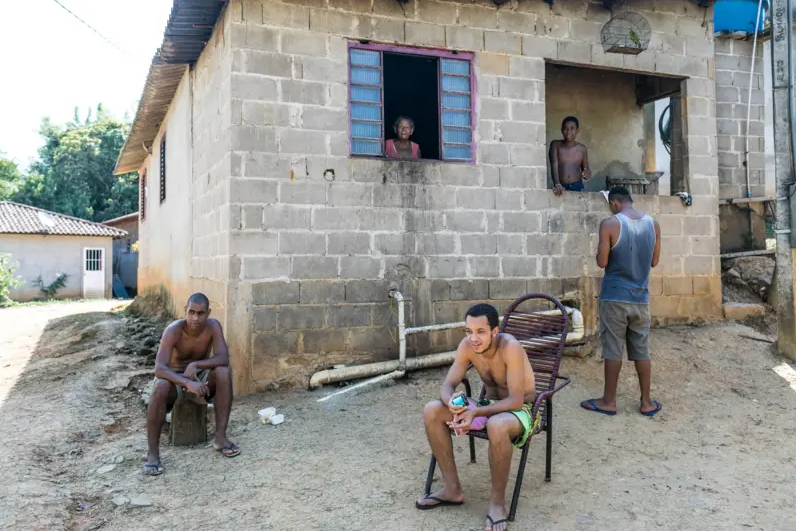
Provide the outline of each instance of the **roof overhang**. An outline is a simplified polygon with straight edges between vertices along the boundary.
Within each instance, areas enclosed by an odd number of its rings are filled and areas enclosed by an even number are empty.
[[[163,42],[153,58],[146,80],[132,127],[117,161],[114,174],[122,174],[138,170],[150,153],[154,140],[167,113],[185,71],[185,67],[193,65],[203,51],[226,4],[226,0],[174,0],[172,10],[164,34]]]
[[[102,224],[112,226],[116,224],[124,223],[132,221],[137,221],[140,213],[136,211],[132,213],[108,220],[102,222]]]

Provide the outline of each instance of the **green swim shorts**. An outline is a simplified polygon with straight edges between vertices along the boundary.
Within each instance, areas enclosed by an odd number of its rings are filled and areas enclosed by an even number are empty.
[[[541,426],[541,414],[538,412],[534,420],[532,414],[533,403],[525,403],[519,411],[510,411],[520,422],[523,427],[523,433],[512,442],[514,448],[522,448],[530,436],[538,432]],[[483,399],[478,402],[479,407],[489,405],[496,401],[487,399]]]

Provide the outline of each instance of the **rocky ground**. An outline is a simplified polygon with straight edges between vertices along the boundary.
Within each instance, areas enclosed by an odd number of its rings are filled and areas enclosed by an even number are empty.
[[[246,530],[483,529],[489,482],[485,443],[478,443],[478,464],[467,464],[465,440],[455,441],[467,502],[463,507],[419,512],[412,505],[421,490],[429,457],[421,422],[422,404],[437,396],[442,370],[414,373],[397,384],[318,404],[317,399],[332,391],[285,390],[246,397],[234,405],[229,436],[243,448],[242,456],[227,460],[207,447],[177,448],[163,446],[165,474],[154,478],[141,476],[146,444],[141,391],[152,378],[151,360],[162,325],[117,312],[111,302],[0,309],[0,441],[5,449],[0,458],[5,477],[0,484],[0,530]],[[602,367],[598,359],[565,359],[561,371],[574,379],[556,400],[553,483],[543,483],[543,438],[532,447],[517,519],[510,529],[531,529],[592,531],[609,529],[706,531],[750,529],[772,531],[796,529],[794,459],[796,391],[781,375],[793,369],[770,351],[770,337],[738,323],[653,330],[654,395],[665,409],[652,420],[638,414],[638,389],[630,366],[621,374],[619,415],[611,418],[581,410],[577,403],[600,392]],[[288,420],[278,427],[259,424],[256,411],[274,405]]]
[[[722,267],[723,299],[728,302],[755,303],[767,303],[771,291],[775,266],[775,261],[773,256],[761,256],[745,257],[723,260]]]

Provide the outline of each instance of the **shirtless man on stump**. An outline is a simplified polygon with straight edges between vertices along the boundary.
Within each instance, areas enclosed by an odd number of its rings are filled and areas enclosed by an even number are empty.
[[[214,398],[213,402],[216,418],[216,431],[214,449],[229,457],[240,455],[239,447],[227,439],[226,430],[232,403],[232,387],[229,366],[229,356],[221,325],[217,320],[209,318],[210,310],[208,298],[204,294],[196,293],[189,298],[185,308],[186,317],[170,324],[164,331],[156,359],[154,388],[150,400],[147,418],[148,453],[144,471],[144,475],[158,475],[163,472],[159,452],[159,440],[167,409],[172,407],[178,398],[205,404],[207,399]],[[207,358],[212,350],[213,357]]]
[[[486,428],[489,438],[489,460],[492,483],[491,501],[487,513],[487,531],[506,531],[505,491],[511,466],[512,446],[521,447],[533,432],[532,406],[536,396],[534,374],[524,349],[513,336],[498,332],[499,317],[496,308],[487,304],[477,304],[469,309],[466,315],[466,336],[459,345],[455,359],[441,387],[440,399],[429,402],[424,408],[424,422],[431,449],[438,462],[444,484],[443,489],[431,495],[420,498],[416,503],[417,509],[428,510],[443,506],[462,505],[464,498],[454,459],[451,428],[466,431],[476,417],[488,417]],[[453,406],[452,400],[463,393],[454,392],[456,386],[460,384],[470,363],[476,368],[486,388],[486,399],[474,408]]]

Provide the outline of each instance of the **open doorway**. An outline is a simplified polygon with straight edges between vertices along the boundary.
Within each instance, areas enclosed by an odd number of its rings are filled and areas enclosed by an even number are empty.
[[[679,106],[679,96],[682,79],[643,75],[635,73],[548,63],[546,67],[546,123],[547,147],[554,140],[562,139],[562,123],[565,117],[575,116],[579,122],[579,133],[576,140],[586,146],[592,178],[584,182],[585,190],[595,192],[620,184],[627,187],[635,194],[668,194],[677,191],[667,183],[663,190],[658,179],[665,173],[672,175],[679,172],[669,169],[669,162],[678,167],[681,176],[683,166],[682,117]],[[659,150],[667,157],[658,157],[658,145],[662,143],[655,116],[655,100],[668,100],[677,97],[677,110],[669,114],[671,121],[666,120],[669,148],[680,157],[670,157],[662,144]],[[550,165],[548,160],[548,187],[552,188]],[[663,164],[668,168],[667,172],[660,171]]]

